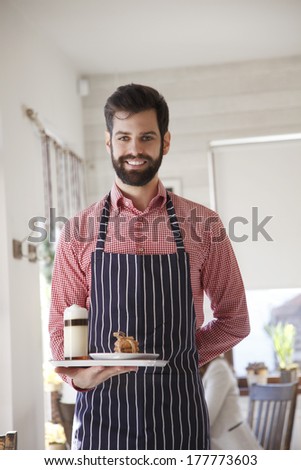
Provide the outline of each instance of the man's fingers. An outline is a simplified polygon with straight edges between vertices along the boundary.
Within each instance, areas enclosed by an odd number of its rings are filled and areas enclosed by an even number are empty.
[[[83,370],[88,369],[88,367],[67,367],[59,366],[54,369],[56,373],[66,375],[70,377],[73,377]],[[101,370],[105,368],[103,367],[99,368],[101,369]]]
[[[90,367],[56,367],[55,370],[56,373],[65,375],[73,379],[76,379],[76,384],[82,388],[92,388],[103,382],[111,377],[125,373],[133,371],[137,371],[137,367],[129,366],[92,366]],[[81,385],[79,384],[85,384],[85,386]]]
[[[125,367],[117,366],[108,366],[110,367],[105,367],[103,371],[102,370],[100,375],[99,373],[99,378],[101,375],[104,380],[105,380],[113,376],[119,375],[125,373],[127,373],[133,371],[137,371],[137,369],[136,367],[124,366]]]

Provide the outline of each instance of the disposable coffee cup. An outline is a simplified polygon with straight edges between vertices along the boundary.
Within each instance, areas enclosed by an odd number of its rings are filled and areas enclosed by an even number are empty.
[[[88,312],[86,308],[81,307],[77,305],[73,305],[66,308],[64,312],[64,358],[67,360],[86,359],[88,356]]]

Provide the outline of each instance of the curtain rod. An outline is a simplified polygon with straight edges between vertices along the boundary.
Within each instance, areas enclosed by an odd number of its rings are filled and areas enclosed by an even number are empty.
[[[36,126],[39,132],[43,135],[50,139],[53,143],[56,146],[63,150],[67,151],[73,156],[80,161],[82,161],[82,159],[72,150],[57,136],[51,130],[46,128],[42,123],[39,118],[37,113],[31,108],[24,106],[23,105],[23,110],[25,114]]]

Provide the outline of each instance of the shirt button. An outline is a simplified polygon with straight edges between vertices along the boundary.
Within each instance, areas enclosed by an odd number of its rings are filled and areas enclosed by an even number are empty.
[[[141,248],[138,248],[138,252],[143,253],[144,252],[144,248],[143,247],[139,247]]]

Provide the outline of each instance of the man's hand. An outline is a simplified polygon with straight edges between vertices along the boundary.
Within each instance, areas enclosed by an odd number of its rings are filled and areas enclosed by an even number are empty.
[[[73,380],[73,384],[77,387],[84,390],[91,389],[95,387],[109,378],[117,375],[134,371],[137,371],[137,367],[126,366],[110,366],[106,367],[102,366],[93,366],[91,367],[56,367],[55,372],[59,374],[63,374],[69,377]]]

